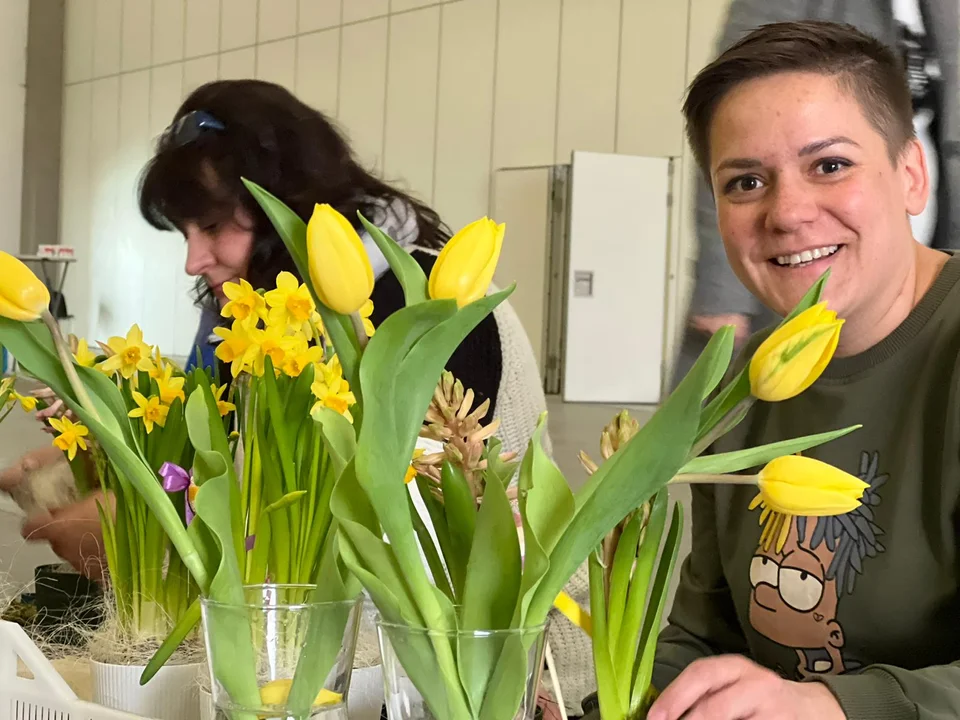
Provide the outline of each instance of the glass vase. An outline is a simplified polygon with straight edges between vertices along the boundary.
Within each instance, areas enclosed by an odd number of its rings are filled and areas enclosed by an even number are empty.
[[[346,709],[360,617],[361,599],[342,602],[317,602],[311,600],[312,585],[276,585],[264,584],[244,587],[244,604],[227,604],[204,598],[202,602],[203,627],[210,673],[213,704],[217,720],[304,720],[321,717],[327,720],[347,720]],[[295,712],[288,705],[288,695],[301,662],[306,670],[327,672],[321,688],[308,712]],[[259,704],[242,702],[231,696],[229,678],[237,678],[236,666],[242,657],[253,658]],[[246,633],[251,645],[246,645]]]
[[[436,631],[379,621],[378,630],[382,659],[385,700],[388,720],[474,720],[482,716],[488,720],[534,720],[545,647],[546,624],[531,628],[483,631]]]

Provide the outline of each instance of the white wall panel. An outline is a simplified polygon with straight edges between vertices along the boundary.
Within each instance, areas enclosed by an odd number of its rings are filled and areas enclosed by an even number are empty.
[[[221,15],[220,50],[229,50],[252,45],[256,42],[257,24],[257,0],[221,0]]]
[[[0,152],[0,186],[4,191],[0,198],[0,215],[4,223],[4,232],[0,239],[0,250],[15,252],[19,250],[21,223],[21,198],[23,183],[23,160],[26,42],[28,10],[28,0],[7,0],[0,7],[0,31],[4,40],[0,47]]]
[[[185,49],[185,57],[190,58],[217,53],[219,48],[220,26],[220,0],[186,0]]]
[[[389,0],[343,0],[342,9],[342,23],[352,23],[386,15],[390,12],[389,4]]]
[[[432,198],[436,131],[437,89],[439,49],[440,7],[433,7],[402,14],[391,19],[388,61],[388,72],[385,140],[384,145],[384,174],[391,181],[400,180],[419,197],[429,202]]]
[[[95,22],[93,68],[93,77],[100,77],[111,74],[117,74],[120,70],[122,1],[118,0],[97,0],[95,11]]]
[[[390,9],[392,13],[396,13],[405,12],[414,9],[425,7],[430,5],[437,4],[437,0],[390,0]]]
[[[255,77],[255,70],[256,52],[254,47],[219,54],[219,79],[246,79]]]
[[[118,276],[124,269],[118,265],[117,245],[120,228],[116,221],[119,135],[119,75],[92,82],[92,122],[90,142],[90,174],[99,180],[91,187],[91,259],[93,274],[91,290],[95,338],[101,339],[121,332],[119,313],[125,300],[119,292]]]
[[[151,65],[152,37],[152,0],[123,0],[122,15],[121,50],[121,70],[125,72],[147,68]]]
[[[82,83],[67,86],[64,91],[64,116],[62,132],[60,242],[76,248],[77,262],[71,267],[66,280],[64,292],[67,299],[69,312],[74,315],[74,330],[81,335],[88,335],[92,329],[90,313],[90,291],[91,287],[90,206],[89,198],[91,193],[90,154],[92,88],[90,83]]]
[[[297,56],[296,85],[295,89],[297,96],[307,104],[332,117],[336,117],[339,77],[340,47],[340,32],[338,28],[299,36],[297,40]]]
[[[623,0],[623,19],[621,29],[621,63],[619,94],[620,101],[616,151],[622,153],[665,157],[681,155],[683,147],[683,132],[680,111],[685,85],[686,43],[677,40],[686,37],[688,10],[687,3],[652,3],[647,0]],[[656,32],[649,32],[649,28],[656,28]]]
[[[338,119],[347,132],[354,149],[365,164],[371,167],[381,167],[383,150],[387,60],[387,34],[388,24],[386,18],[344,26],[342,31]]]
[[[342,0],[299,0],[299,25],[298,32],[306,33],[338,26],[340,22]]]
[[[563,6],[559,72],[559,94],[557,112],[557,132],[555,162],[563,164],[570,162],[572,150],[610,152],[614,151],[617,107],[617,79],[620,32],[620,0],[564,0]]]
[[[258,42],[260,43],[292,37],[297,33],[298,0],[271,0],[267,1],[261,0],[259,4],[258,33]]]
[[[257,45],[256,78],[278,84],[291,90],[295,88],[296,70],[296,40],[291,39]]]
[[[497,4],[495,0],[466,0],[442,6],[440,66],[437,127],[436,178],[433,203],[446,222],[454,228],[461,227],[488,212],[491,177],[490,169],[493,108]]]
[[[184,0],[154,0],[153,9],[153,39],[152,56],[154,65],[178,61],[183,58],[184,50],[184,21],[185,13]]]
[[[65,16],[64,80],[67,84],[90,79],[93,72],[93,53],[95,38],[95,22],[96,0],[72,0],[66,4]]]
[[[510,0],[499,4],[499,22],[494,129],[494,167],[545,165],[553,163],[557,110],[558,55],[561,9],[561,0]]]
[[[214,55],[186,61],[184,62],[183,79],[183,94],[184,98],[194,90],[204,84],[218,79],[218,57]]]

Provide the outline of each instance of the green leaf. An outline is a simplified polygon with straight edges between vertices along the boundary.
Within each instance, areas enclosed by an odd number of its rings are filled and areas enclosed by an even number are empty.
[[[321,427],[325,447],[334,465],[335,473],[338,478],[343,473],[344,469],[354,458],[356,451],[356,438],[353,426],[344,416],[327,407],[321,407],[311,416]]]
[[[589,482],[578,492],[577,497],[586,496],[578,504],[578,510],[550,555],[550,565],[533,598],[525,622],[529,624],[542,622],[565,583],[601,540],[625,515],[624,508],[637,508],[666,485],[686,460],[696,432],[703,393],[717,354],[721,349],[719,338],[713,337],[695,365],[663,405],[627,444],[623,446],[592,475]]]
[[[533,669],[528,666],[529,648],[536,636],[532,633],[508,635],[502,642],[502,649],[483,697],[483,702],[479,715],[479,720],[500,720],[504,718],[512,718],[520,704],[527,686],[528,678]]]
[[[647,606],[647,598],[666,522],[668,499],[668,489],[661,489],[653,499],[647,526],[639,545],[635,550],[635,563],[632,579],[628,581],[629,589],[622,623],[617,634],[609,633],[614,666],[621,670],[618,680],[619,697],[624,707],[629,705],[633,672],[638,651],[638,640],[644,619],[644,612]]]
[[[265,513],[260,516],[257,525],[253,548],[250,552],[248,563],[248,570],[245,582],[249,584],[261,584],[267,582],[267,571],[272,538],[272,519]]]
[[[411,512],[417,537],[435,584],[452,602],[455,598],[454,592],[448,580],[445,567],[435,544],[423,519],[415,506],[411,495],[409,499]]]
[[[508,487],[510,482],[515,474],[518,466],[520,462],[514,461],[503,461],[500,457],[502,451],[502,443],[500,439],[495,437],[488,438],[484,456],[487,462],[487,467],[484,473],[485,482],[500,482],[504,487]]]
[[[831,268],[828,267],[824,272],[805,294],[790,313],[784,319],[779,326],[781,326],[795,317],[821,301],[822,293],[831,273]]]
[[[189,634],[195,629],[200,622],[201,616],[201,605],[199,599],[194,599],[180,618],[168,637],[164,640],[160,647],[147,664],[139,680],[141,686],[146,685],[156,674]]]
[[[644,524],[643,510],[639,508],[627,523],[619,537],[610,573],[607,605],[608,629],[612,653],[617,653],[617,643],[626,611],[628,589],[630,585],[631,573],[637,560],[637,553]]]
[[[860,429],[863,425],[854,425],[842,429],[776,442],[742,450],[703,456],[692,459],[681,468],[678,475],[707,473],[714,474],[731,473],[750,468],[761,466],[776,458],[804,451],[842,437]]]
[[[668,588],[677,556],[682,532],[683,512],[682,505],[675,503],[670,526],[658,564],[656,578],[652,588],[639,644],[640,649],[630,702],[631,710],[638,707],[646,696],[652,674],[656,645]]]
[[[518,599],[521,579],[521,564],[519,540],[512,509],[504,488],[501,483],[490,483],[486,487],[476,522],[476,530],[467,568],[461,612],[461,627],[465,631],[506,629],[510,627]],[[502,639],[485,635],[472,637],[462,635],[459,644],[459,668],[460,678],[471,705],[476,713],[482,705],[487,686],[503,647]]]
[[[724,326],[714,334],[720,336],[717,342],[719,346],[709,369],[710,374],[704,389],[704,400],[710,395],[721,381],[727,372],[733,352],[735,339],[735,332],[733,326]]]
[[[296,503],[307,494],[307,490],[298,490],[286,494],[274,502],[265,507],[262,512],[265,515],[287,507],[294,503]]]
[[[294,717],[308,717],[313,702],[329,675],[344,644],[345,633],[348,627],[356,628],[359,621],[360,602],[355,600],[351,605],[345,602],[356,597],[356,593],[351,594],[340,573],[337,561],[338,553],[336,543],[328,542],[321,560],[318,578],[322,580],[311,593],[309,602],[330,603],[309,609],[308,625],[288,698],[288,713]]]
[[[576,502],[563,475],[543,450],[542,437],[545,426],[546,413],[542,413],[523,459],[519,482],[519,503],[524,535],[524,568],[519,601],[516,609],[517,617],[516,625],[526,626],[527,613],[537,587],[549,568],[549,555],[573,518],[576,511]]]
[[[476,502],[461,469],[448,461],[443,464],[441,474],[441,487],[445,517],[445,526],[449,529],[450,545],[450,555],[445,558],[456,596],[461,599],[464,595],[468,564],[473,546],[477,517]]]
[[[620,720],[625,717],[617,690],[617,667],[613,663],[610,646],[612,641],[606,624],[607,612],[604,592],[603,569],[595,553],[591,553],[588,563],[590,598],[590,608],[592,623],[592,646],[598,692],[598,698],[603,717]]]
[[[359,211],[358,217],[380,250],[384,255],[404,291],[406,305],[411,306],[427,300],[427,279],[422,269],[415,259],[377,226],[369,222]]]
[[[239,515],[239,490],[231,479],[228,464],[223,456],[215,452],[197,449],[194,475],[205,477],[195,497],[196,514],[210,530],[219,546],[220,565],[210,584],[208,596],[214,601],[231,605],[245,605],[241,574],[234,545],[234,527]],[[229,694],[232,700],[242,707],[259,708],[260,698],[256,675],[256,657],[249,628],[249,619],[239,612],[210,613],[206,621],[206,632],[210,641],[209,652],[215,678]]]

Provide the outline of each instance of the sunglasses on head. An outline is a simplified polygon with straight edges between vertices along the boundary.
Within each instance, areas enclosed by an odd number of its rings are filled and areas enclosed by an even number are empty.
[[[226,130],[225,125],[210,114],[201,110],[195,110],[184,115],[169,126],[164,133],[172,147],[179,147],[194,142],[207,131],[222,132]]]

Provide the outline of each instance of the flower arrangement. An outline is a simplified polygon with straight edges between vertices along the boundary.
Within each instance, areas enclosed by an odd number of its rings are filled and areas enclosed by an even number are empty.
[[[775,536],[777,513],[831,511],[857,500],[857,489],[837,472],[805,474],[799,493],[777,474],[778,461],[854,430],[848,428],[737,452],[699,457],[710,444],[741,420],[750,402],[814,380],[836,345],[835,332],[804,313],[817,306],[825,277],[803,299],[789,320],[803,318],[804,332],[782,334],[760,357],[756,376],[742,372],[707,403],[727,372],[733,349],[732,328],[717,332],[687,377],[642,428],[613,427],[609,455],[575,494],[540,445],[543,417],[519,466],[518,497],[523,553],[508,489],[515,468],[460,390],[442,374],[449,357],[464,338],[513,291],[486,294],[499,256],[505,228],[485,218],[465,227],[446,244],[428,279],[414,259],[361,216],[404,290],[406,306],[388,317],[371,338],[362,316],[374,283],[369,262],[352,224],[327,206],[318,206],[308,224],[257,184],[246,185],[269,217],[305,279],[305,290],[279,278],[274,304],[242,284],[230,290],[232,328],[225,332],[221,356],[238,376],[247,371],[237,402],[244,438],[244,480],[238,480],[216,396],[208,383],[197,383],[188,396],[183,416],[193,449],[194,518],[189,526],[159,482],[116,382],[75,362],[32,283],[37,279],[21,273],[0,292],[14,309],[0,318],[0,339],[30,373],[46,382],[84,423],[160,524],[203,597],[242,606],[244,581],[259,572],[258,545],[269,567],[293,569],[293,557],[313,560],[297,575],[313,583],[312,600],[354,599],[363,587],[379,609],[388,644],[436,717],[513,719],[538,665],[531,648],[569,577],[614,531],[621,540],[607,544],[613,559],[607,586],[595,583],[590,592],[621,617],[616,634],[602,604],[594,608],[594,640],[604,717],[618,718],[613,692],[630,714],[647,695],[644,667],[653,661],[649,648],[662,599],[648,607],[638,645],[631,651],[622,628],[636,625],[636,607],[618,609],[625,577],[643,588],[643,573],[629,573],[643,534],[654,537],[665,506],[662,491],[670,481],[755,483]],[[264,698],[248,627],[229,617],[205,628],[216,680],[239,708],[258,708]],[[305,718],[321,697],[347,622],[346,615],[310,626],[294,676],[281,684],[285,714]],[[300,332],[322,338],[323,358],[310,358],[298,374],[284,372]],[[412,508],[405,483],[412,473],[427,500],[435,543]],[[427,431],[446,442],[441,457],[415,457],[416,438]],[[271,512],[301,513],[290,537],[275,541]],[[308,293],[321,319],[293,331],[289,300],[305,317]],[[614,676],[610,640],[634,657],[633,668]],[[256,492],[258,464],[266,486],[271,471],[280,495]],[[463,633],[501,638],[493,643],[463,642]],[[310,538],[318,527],[328,529],[315,556]],[[763,474],[744,477],[729,474],[766,464]],[[677,510],[669,535],[679,535]],[[268,337],[277,350],[263,352]]]

